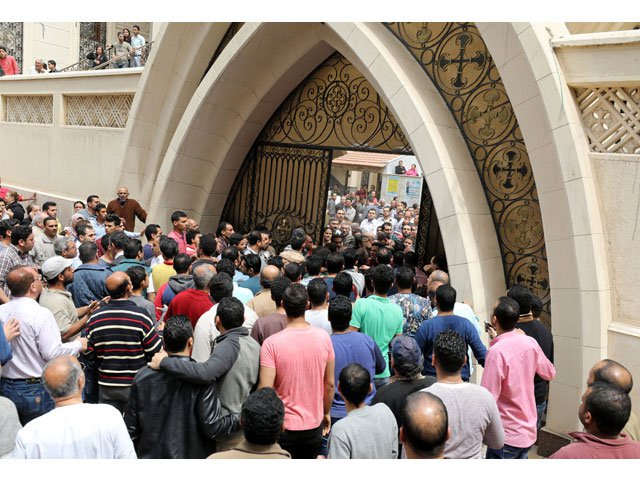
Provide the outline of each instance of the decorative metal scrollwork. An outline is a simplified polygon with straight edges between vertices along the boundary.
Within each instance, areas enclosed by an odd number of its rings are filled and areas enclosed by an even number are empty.
[[[404,134],[390,111],[372,86],[358,70],[337,51],[317,69],[287,98],[262,134],[259,140],[285,144],[306,145],[374,151],[389,153],[410,154],[411,149]]]
[[[474,23],[387,23],[387,27],[417,60],[443,97],[458,125],[476,165],[491,211],[501,250],[507,285],[526,283],[542,300],[545,306],[543,320],[550,321],[550,288],[543,229],[537,192],[529,159],[516,117],[497,69]]]

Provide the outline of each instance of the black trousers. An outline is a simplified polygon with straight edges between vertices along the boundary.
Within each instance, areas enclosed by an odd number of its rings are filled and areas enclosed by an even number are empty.
[[[316,428],[308,430],[296,431],[286,430],[279,435],[278,443],[281,447],[289,452],[293,459],[316,459],[322,443],[322,424]]]

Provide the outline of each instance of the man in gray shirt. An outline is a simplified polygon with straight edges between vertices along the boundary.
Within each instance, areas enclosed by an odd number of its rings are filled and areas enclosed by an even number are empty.
[[[335,424],[332,428],[329,440],[329,459],[396,459],[398,454],[398,430],[395,418],[390,409],[382,403],[372,406],[367,406],[364,401],[366,397],[372,390],[370,374],[365,368],[355,362],[343,368],[339,377],[338,389],[345,401],[347,416]]]
[[[437,376],[437,383],[423,390],[439,397],[447,408],[450,434],[445,446],[444,457],[457,459],[482,458],[482,444],[485,443],[488,447],[496,449],[502,448],[504,441],[504,433],[497,405],[491,393],[481,386],[464,382],[461,376],[462,367],[467,361],[467,345],[461,335],[451,330],[442,332],[436,336],[433,353],[433,362]]]

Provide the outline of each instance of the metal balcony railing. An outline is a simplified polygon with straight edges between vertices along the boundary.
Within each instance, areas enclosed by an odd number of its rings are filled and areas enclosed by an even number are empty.
[[[117,67],[115,65],[123,59],[130,59],[138,50],[141,54],[143,66],[145,64],[154,42],[152,41],[125,54],[111,58],[107,61],[97,66],[93,66],[93,60],[83,59],[76,63],[60,69],[59,72],[83,71],[94,70],[100,70]],[[108,56],[112,48],[105,49]]]

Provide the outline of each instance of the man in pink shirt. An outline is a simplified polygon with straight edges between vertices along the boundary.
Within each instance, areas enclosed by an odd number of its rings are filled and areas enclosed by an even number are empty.
[[[287,325],[285,329],[267,338],[261,347],[260,358],[259,388],[271,387],[276,390],[285,407],[284,431],[280,434],[278,442],[282,448],[288,451],[294,459],[301,458],[316,458],[322,442],[322,435],[327,434],[331,424],[330,413],[334,392],[334,374],[335,356],[329,333],[319,328],[313,327],[305,322],[305,312],[308,301],[308,297],[305,287],[300,284],[292,284],[284,293],[283,303],[287,318]]]
[[[530,448],[536,442],[537,432],[537,414],[534,390],[534,378],[536,373],[545,380],[553,379],[556,373],[553,365],[546,357],[535,340],[515,328],[519,318],[520,307],[516,301],[508,297],[501,297],[494,309],[489,335],[492,339],[486,358],[481,384],[492,394],[498,406],[504,430],[504,445],[502,449],[494,449],[488,448],[486,458],[526,459]]]
[[[187,223],[188,218],[185,212],[181,211],[174,211],[171,216],[171,220],[173,227],[173,229],[167,236],[173,239],[178,243],[179,253],[186,253],[187,245],[186,237]]]
[[[16,75],[20,73],[20,71],[15,58],[7,53],[7,47],[3,45],[0,45],[0,69],[1,67],[5,75]]]

